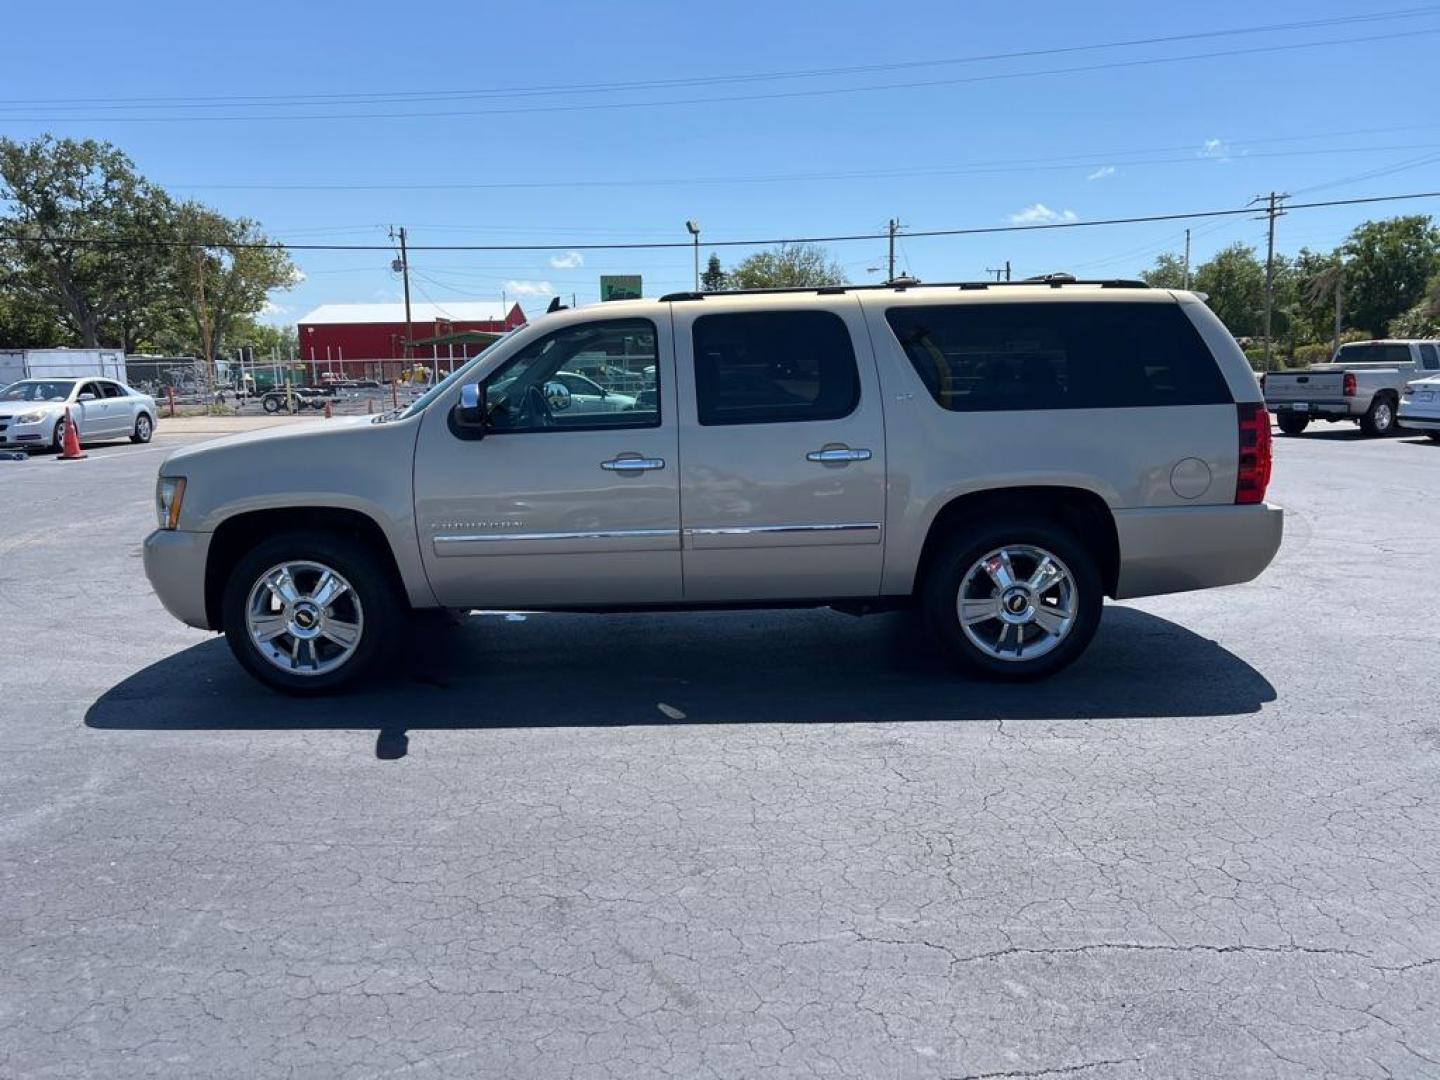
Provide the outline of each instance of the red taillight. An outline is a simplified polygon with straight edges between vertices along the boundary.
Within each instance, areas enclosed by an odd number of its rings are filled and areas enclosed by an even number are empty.
[[[1239,453],[1235,504],[1255,504],[1263,502],[1272,473],[1272,441],[1270,417],[1263,404],[1255,403],[1237,404],[1239,440]]]
[[[1356,377],[1354,373],[1347,372],[1343,374],[1342,386],[1344,396],[1351,397],[1355,396],[1357,392],[1357,384]]]

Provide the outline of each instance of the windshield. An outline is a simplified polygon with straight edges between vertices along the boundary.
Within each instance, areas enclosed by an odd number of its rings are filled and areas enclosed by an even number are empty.
[[[426,392],[409,404],[398,411],[385,414],[384,419],[402,419],[417,415],[450,387],[464,380],[470,372],[488,356],[495,347],[525,332],[528,326],[522,326],[508,332],[487,346],[471,360],[438,382]]]
[[[1336,363],[1367,363],[1408,364],[1412,361],[1409,346],[1401,343],[1356,343],[1342,345],[1336,356]]]
[[[66,401],[75,384],[73,380],[22,380],[6,387],[0,393],[0,401]]]

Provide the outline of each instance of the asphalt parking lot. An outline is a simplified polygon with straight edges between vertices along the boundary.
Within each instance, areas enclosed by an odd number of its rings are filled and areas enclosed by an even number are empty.
[[[969,683],[946,672],[903,614],[859,619],[820,611],[648,617],[476,616],[461,628],[428,627],[387,682],[356,697],[310,702],[281,699],[249,681],[219,639],[176,624],[147,590],[138,546],[151,525],[154,470],[177,438],[93,448],[85,462],[0,462],[0,1077],[466,1077],[1415,1077],[1440,1075],[1440,630],[1433,586],[1440,547],[1440,445],[1410,437],[1363,441],[1346,428],[1278,441],[1272,499],[1290,512],[1279,561],[1250,586],[1110,606],[1090,654],[1063,676],[1033,688]]]

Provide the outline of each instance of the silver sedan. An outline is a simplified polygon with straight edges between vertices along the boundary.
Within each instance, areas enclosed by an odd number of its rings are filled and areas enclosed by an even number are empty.
[[[59,448],[63,437],[63,417],[68,406],[81,442],[129,437],[133,443],[147,443],[153,435],[157,409],[154,399],[112,379],[84,376],[27,379],[16,382],[0,390],[0,447]]]

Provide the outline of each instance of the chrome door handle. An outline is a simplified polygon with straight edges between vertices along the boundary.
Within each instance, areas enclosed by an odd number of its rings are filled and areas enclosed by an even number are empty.
[[[856,461],[866,461],[872,459],[872,453],[869,449],[831,448],[807,453],[806,457],[807,461],[821,463],[840,463]]]
[[[662,469],[666,466],[663,458],[617,458],[601,462],[600,467],[605,470],[613,472],[639,472]]]

